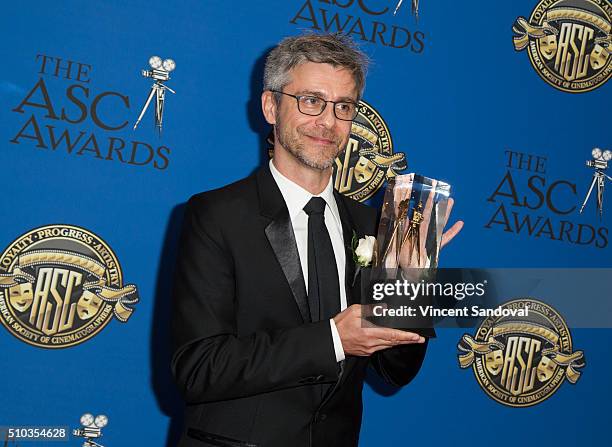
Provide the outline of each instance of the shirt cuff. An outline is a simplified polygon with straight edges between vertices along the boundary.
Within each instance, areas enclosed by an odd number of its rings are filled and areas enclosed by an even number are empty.
[[[339,333],[336,326],[335,322],[332,317],[330,320],[330,324],[332,337],[334,348],[337,363],[345,359],[345,354],[342,345]]]

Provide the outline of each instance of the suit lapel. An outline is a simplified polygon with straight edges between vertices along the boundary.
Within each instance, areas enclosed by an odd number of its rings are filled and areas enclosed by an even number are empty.
[[[288,210],[281,193],[269,170],[268,165],[259,170],[256,174],[260,204],[260,211],[263,216],[271,220],[265,229],[265,233],[283,272],[304,322],[310,322],[311,320],[304,279],[294,234]]]

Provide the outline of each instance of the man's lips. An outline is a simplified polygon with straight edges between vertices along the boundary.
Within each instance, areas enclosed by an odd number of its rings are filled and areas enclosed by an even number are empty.
[[[308,135],[305,135],[314,141],[321,144],[325,144],[328,145],[333,144],[336,142],[334,140],[326,139],[326,138]]]

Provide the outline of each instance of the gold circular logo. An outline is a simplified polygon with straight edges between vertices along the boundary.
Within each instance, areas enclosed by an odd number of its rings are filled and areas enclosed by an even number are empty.
[[[334,186],[337,191],[355,200],[362,202],[373,196],[387,180],[396,176],[398,172],[407,168],[405,153],[394,153],[391,135],[386,124],[378,112],[362,99],[359,104],[359,113],[351,125],[351,131],[347,147],[336,158],[333,170]],[[269,155],[273,156],[274,132],[271,131],[267,139],[269,146]]]
[[[135,285],[123,285],[123,276],[119,262],[112,250],[101,238],[86,229],[70,225],[50,225],[33,229],[13,241],[0,256],[0,320],[12,335],[31,345],[46,348],[64,348],[84,342],[100,332],[114,316],[122,322],[126,322],[133,312],[131,305],[138,303],[138,294]]]
[[[604,84],[612,74],[612,36],[611,32],[612,4],[609,0],[541,0],[533,11],[528,21],[520,16],[513,25],[515,50],[520,51],[528,47],[528,53],[532,65],[537,72],[547,83],[560,90],[573,93],[588,92]]]
[[[406,169],[405,153],[393,153],[393,143],[388,127],[378,112],[370,105],[364,101],[360,101],[358,115],[352,123],[350,137],[345,150],[335,159],[334,174],[334,186],[340,193],[344,194],[357,201],[365,201],[374,195],[383,184],[385,180],[395,177],[398,171]]]
[[[499,316],[486,317],[473,337],[465,333],[458,346],[460,367],[465,368],[471,366],[478,383],[488,396],[500,403],[514,407],[525,407],[535,405],[550,397],[566,379],[572,384],[576,383],[582,373],[578,369],[585,366],[583,351],[572,351],[572,341],[570,332],[563,318],[550,306],[538,300],[526,298],[507,302],[499,307]]]

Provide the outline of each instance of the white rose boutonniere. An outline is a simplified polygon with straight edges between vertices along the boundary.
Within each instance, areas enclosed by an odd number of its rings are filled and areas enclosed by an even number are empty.
[[[369,267],[372,262],[376,239],[374,236],[366,236],[356,241],[356,236],[354,236],[354,259],[358,266],[363,267]]]
[[[375,257],[376,243],[376,237],[367,235],[362,238],[358,238],[355,232],[353,232],[352,245],[353,259],[357,267],[353,279],[353,286],[355,283],[356,279],[362,268],[370,267]]]

